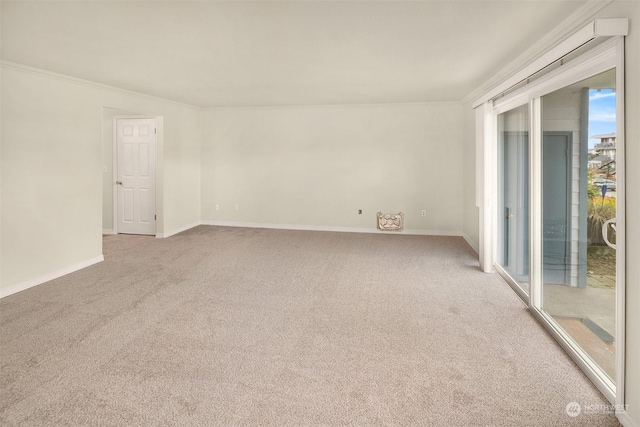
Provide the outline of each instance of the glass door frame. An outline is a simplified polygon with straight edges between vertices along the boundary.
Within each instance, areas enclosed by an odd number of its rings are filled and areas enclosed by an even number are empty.
[[[624,101],[624,37],[614,37],[563,63],[556,69],[500,98],[489,101],[479,108],[479,116],[484,116],[483,127],[482,165],[484,202],[481,217],[481,237],[485,243],[484,270],[489,265],[502,276],[537,318],[594,383],[608,400],[618,409],[624,408],[625,300],[625,214]],[[617,189],[616,317],[616,374],[615,383],[609,379],[600,367],[573,340],[543,308],[542,293],[543,282],[542,237],[542,96],[550,93],[613,68],[616,70],[616,135],[618,175]],[[498,182],[498,140],[497,129],[498,115],[528,103],[530,116],[529,125],[529,198],[530,290],[528,296],[497,262],[498,240],[498,197],[496,193]]]

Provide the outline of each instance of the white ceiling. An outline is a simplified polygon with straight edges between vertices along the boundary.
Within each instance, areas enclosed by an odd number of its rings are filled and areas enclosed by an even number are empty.
[[[435,1],[232,1],[8,1],[2,0],[2,59],[118,87],[200,106],[233,106],[458,101],[462,99],[573,13],[588,5],[589,0]]]

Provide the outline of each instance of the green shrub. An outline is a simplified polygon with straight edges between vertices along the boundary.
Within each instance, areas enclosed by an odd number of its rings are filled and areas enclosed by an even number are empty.
[[[616,217],[616,198],[608,197],[596,197],[592,198],[589,198],[588,204],[587,227],[588,225],[587,236],[589,244],[596,245],[604,245],[606,244],[602,236],[602,225],[608,220]],[[609,235],[609,240],[613,243],[615,243],[615,232]]]

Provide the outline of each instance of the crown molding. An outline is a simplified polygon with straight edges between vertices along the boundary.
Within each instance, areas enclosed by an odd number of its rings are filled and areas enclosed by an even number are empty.
[[[4,60],[0,60],[0,67],[4,69],[19,71],[67,82],[123,95],[132,96],[160,102],[178,105],[198,111],[201,107],[169,99],[129,90],[84,79],[26,65]]]
[[[463,105],[460,101],[424,101],[420,102],[386,102],[364,103],[348,103],[326,104],[293,104],[271,105],[264,104],[254,105],[240,105],[218,106],[211,106],[201,107],[202,111],[244,110],[248,110],[253,109],[257,110],[266,109],[297,109],[320,108],[332,108],[351,107],[355,108],[364,107],[383,107],[422,106],[438,106],[442,105],[457,106]]]

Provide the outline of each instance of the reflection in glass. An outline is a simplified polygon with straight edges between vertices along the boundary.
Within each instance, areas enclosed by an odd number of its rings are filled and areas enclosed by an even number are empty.
[[[529,105],[523,105],[498,116],[498,197],[498,263],[517,283],[525,293],[529,294],[529,139],[528,135],[529,123]]]
[[[603,223],[616,217],[615,108],[615,70],[611,70],[542,96],[542,217],[543,307],[586,353],[613,381],[615,377],[615,318],[616,254],[615,249],[607,245],[602,234]],[[608,240],[616,241],[610,226]]]

